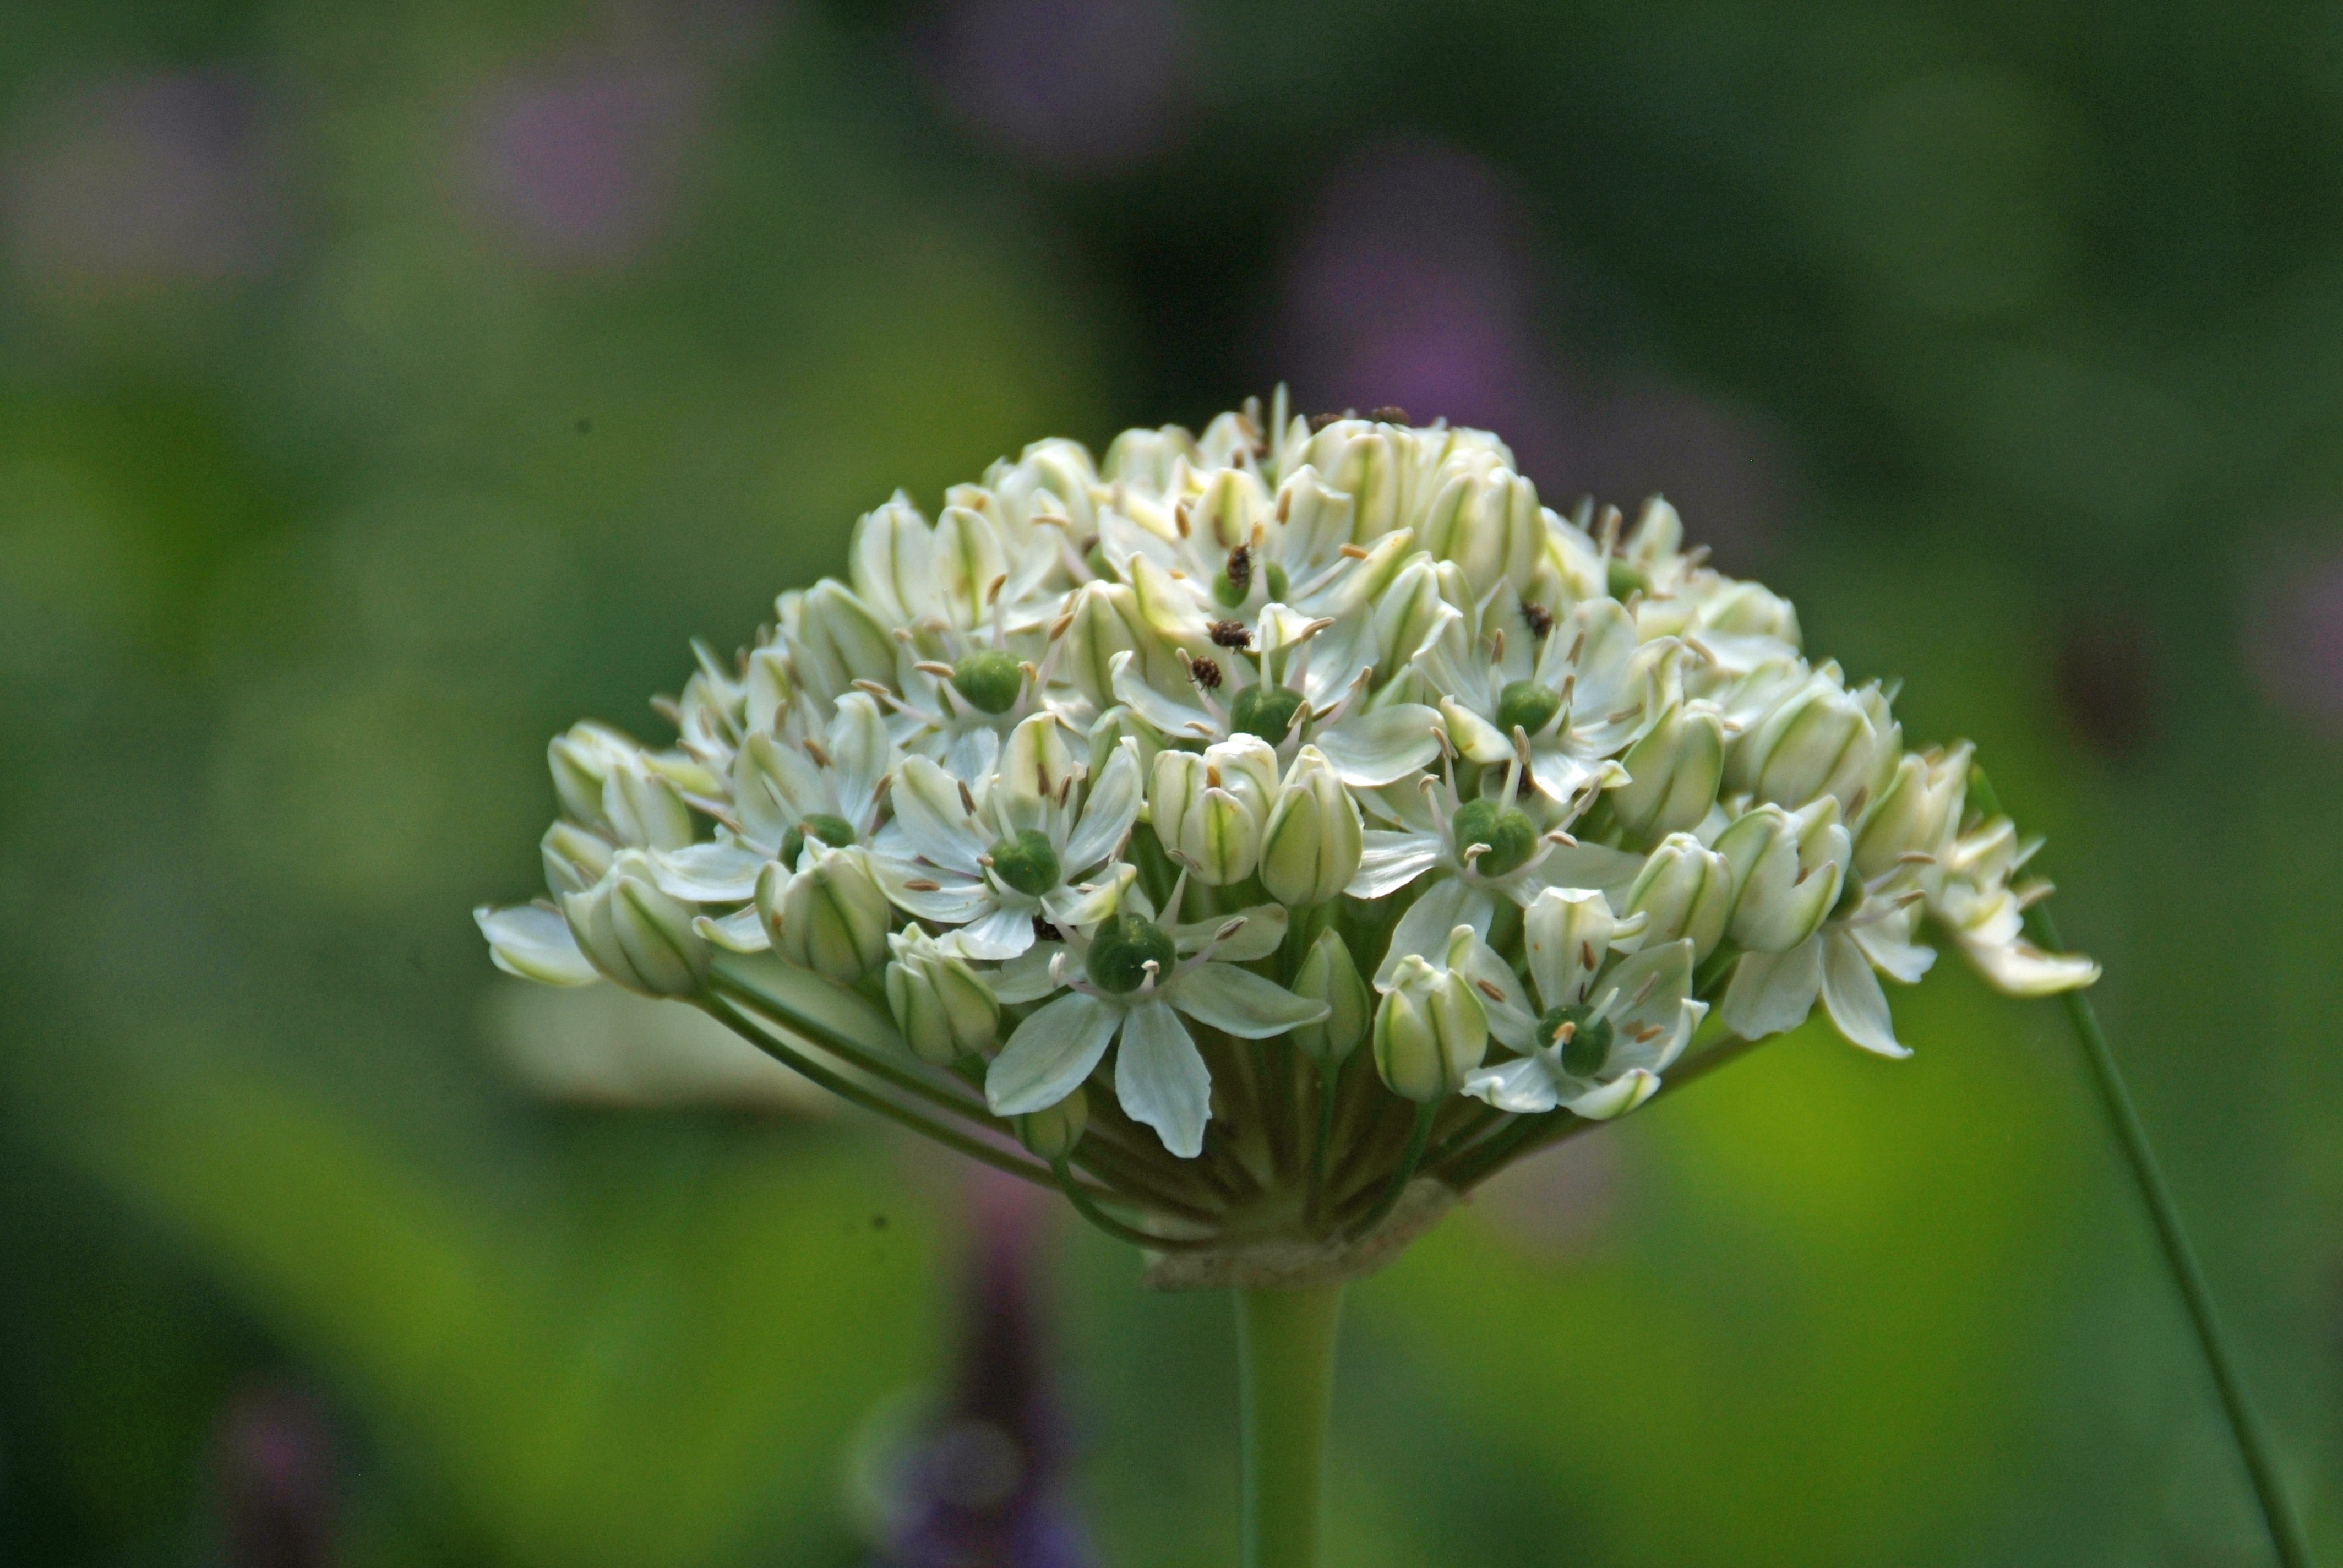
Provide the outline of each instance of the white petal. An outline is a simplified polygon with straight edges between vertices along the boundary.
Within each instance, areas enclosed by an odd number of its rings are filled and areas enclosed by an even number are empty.
[[[490,947],[492,960],[498,968],[517,977],[558,986],[578,986],[594,982],[601,977],[578,947],[567,922],[558,912],[535,904],[499,910],[485,905],[474,910],[475,920]]]
[[[1018,1004],[1038,1000],[1061,988],[1050,972],[1053,959],[1068,950],[1061,943],[1039,943],[985,976],[998,1000],[1005,1004]]]
[[[1884,1056],[1901,1059],[1911,1053],[1896,1040],[1885,994],[1862,950],[1848,933],[1834,930],[1823,936],[1822,993],[1825,1006],[1839,1032],[1852,1043]]]
[[[1598,889],[1618,900],[1623,897],[1644,865],[1644,857],[1594,843],[1556,846],[1539,865],[1536,876],[1547,886],[1577,889]]]
[[[920,855],[933,864],[973,876],[979,873],[978,855],[990,848],[984,831],[964,809],[960,782],[943,769],[924,757],[907,758],[895,779],[890,793],[895,813],[893,826],[899,828]]]
[[[1738,960],[1721,1005],[1720,1020],[1734,1036],[1755,1041],[1800,1027],[1812,1012],[1822,981],[1822,939],[1817,936],[1782,954],[1745,954]]]
[[[2095,984],[2101,972],[2097,963],[2080,954],[2049,954],[2021,940],[2005,944],[1963,944],[1963,951],[1987,982],[2006,994],[2027,998],[2046,996]]]
[[[1056,999],[1023,1020],[986,1072],[987,1102],[995,1115],[1028,1114],[1057,1103],[1086,1080],[1105,1052],[1123,1018],[1122,1010],[1078,990]]]
[[[1849,934],[1875,967],[1904,984],[1916,983],[1929,970],[1937,956],[1933,949],[1910,940],[1907,922],[1897,918],[1854,927]]]
[[[1694,948],[1688,940],[1650,946],[1623,960],[1602,980],[1604,989],[1617,988],[1623,1004],[1612,1017],[1624,1033],[1656,1024],[1664,1030],[1674,1028],[1682,1003],[1691,993],[1694,967]]]
[[[1469,759],[1485,765],[1506,762],[1515,755],[1511,739],[1489,722],[1452,697],[1443,697],[1438,707],[1454,746]]]
[[[692,921],[695,931],[714,945],[732,952],[747,954],[767,951],[770,946],[769,934],[756,907],[752,905],[719,919],[699,916]]]
[[[1491,1068],[1478,1069],[1466,1076],[1461,1092],[1482,1100],[1498,1109],[1518,1114],[1538,1114],[1554,1110],[1560,1102],[1553,1080],[1537,1058],[1525,1056]]]
[[[1032,917],[1029,910],[996,908],[979,919],[950,934],[949,943],[968,959],[1000,960],[1018,957],[1036,942]]]
[[[1136,653],[1127,650],[1115,655],[1112,661],[1113,696],[1165,735],[1173,738],[1216,738],[1221,729],[1200,706],[1191,706],[1157,690],[1143,678],[1136,664]]]
[[[1080,823],[1062,849],[1062,863],[1066,876],[1074,877],[1111,855],[1132,828],[1143,789],[1134,745],[1120,745],[1090,788]]]
[[[1164,990],[1174,1005],[1206,1025],[1242,1039],[1267,1039],[1326,1017],[1327,1004],[1303,999],[1252,972],[1215,960],[1180,974]]]
[[[866,863],[888,898],[909,913],[928,920],[956,925],[980,918],[993,909],[999,901],[990,885],[978,879],[965,878],[922,864],[907,861],[874,850],[866,855]]]
[[[650,856],[655,885],[668,895],[689,902],[706,903],[739,902],[753,897],[757,878],[768,857],[736,844],[696,843],[674,850],[655,852]]]
[[[1581,1002],[1584,985],[1608,952],[1616,924],[1604,894],[1594,890],[1550,887],[1543,890],[1524,911],[1525,946],[1529,970],[1542,1002],[1550,1008]]]
[[[1155,1129],[1169,1152],[1184,1159],[1201,1155],[1209,1111],[1210,1074],[1200,1052],[1169,1005],[1154,1000],[1132,1009],[1122,1033],[1115,1073],[1115,1091],[1124,1111],[1134,1120]]]
[[[1267,904],[1250,907],[1235,914],[1179,925],[1173,933],[1182,952],[1200,951],[1220,930],[1240,917],[1245,922],[1237,931],[1213,948],[1214,959],[1242,963],[1268,957],[1281,947],[1289,925],[1289,913],[1282,905]]]
[[[1650,1071],[1636,1067],[1615,1079],[1569,1101],[1569,1109],[1576,1115],[1594,1121],[1612,1119],[1626,1113],[1647,1101],[1660,1088],[1660,1079]]]
[[[1368,829],[1363,834],[1363,850],[1359,869],[1343,891],[1355,898],[1380,899],[1400,889],[1433,866],[1443,847],[1442,839],[1432,834]]]
[[[1521,1051],[1533,1048],[1539,1016],[1523,985],[1507,964],[1484,941],[1475,939],[1467,948],[1457,964],[1452,951],[1452,963],[1481,993],[1481,1000],[1491,1034],[1504,1044]]]
[[[1042,896],[1042,906],[1049,921],[1061,928],[1091,926],[1112,914],[1119,906],[1126,890],[1136,879],[1135,868],[1120,864],[1105,869],[1109,874],[1081,889],[1061,886]]]
[[[1459,924],[1471,925],[1484,940],[1494,914],[1494,901],[1484,892],[1453,877],[1446,877],[1430,886],[1402,917],[1390,940],[1386,955],[1373,981],[1377,990],[1388,990],[1400,960],[1412,953],[1436,959],[1446,950],[1452,930]]]
[[[990,779],[996,770],[1001,747],[998,731],[986,722],[970,722],[952,733],[944,751],[944,767],[954,777],[976,785]]]
[[[1348,715],[1330,728],[1316,730],[1311,738],[1346,784],[1369,788],[1391,783],[1422,769],[1439,755],[1440,716],[1434,709],[1419,704],[1401,703],[1371,711]]]

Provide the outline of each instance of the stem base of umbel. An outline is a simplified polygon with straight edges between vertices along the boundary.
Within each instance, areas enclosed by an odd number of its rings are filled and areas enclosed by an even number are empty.
[[[1291,1291],[1339,1285],[1373,1274],[1395,1261],[1407,1246],[1443,1219],[1460,1201],[1455,1190],[1433,1178],[1419,1178],[1410,1183],[1385,1219],[1365,1235],[1351,1241],[1339,1234],[1321,1240],[1293,1238],[1238,1244],[1211,1250],[1150,1254],[1142,1278],[1148,1287],[1164,1292],[1232,1288],[1242,1291]]]

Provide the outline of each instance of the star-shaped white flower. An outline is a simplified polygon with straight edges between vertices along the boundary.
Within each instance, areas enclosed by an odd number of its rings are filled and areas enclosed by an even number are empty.
[[[1242,1040],[1266,1040],[1326,1017],[1327,1004],[1305,1000],[1231,961],[1266,957],[1284,939],[1284,910],[1271,905],[1229,918],[1165,930],[1142,894],[1133,888],[1116,915],[1049,956],[1050,980],[1069,989],[1021,1022],[986,1074],[986,1099],[996,1115],[1024,1115],[1056,1104],[1090,1078],[1110,1048],[1119,1044],[1113,1088],[1124,1112],[1156,1131],[1168,1151],[1182,1159],[1200,1155],[1210,1111],[1211,1073],[1181,1015]],[[1008,970],[1003,1000],[1027,993]]]

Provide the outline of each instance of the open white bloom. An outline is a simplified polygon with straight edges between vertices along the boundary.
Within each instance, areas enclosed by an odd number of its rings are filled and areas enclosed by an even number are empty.
[[[1220,922],[1164,929],[1141,895],[1079,944],[1080,977],[1073,972],[1071,953],[1056,956],[1052,978],[1070,989],[1021,1022],[989,1070],[985,1085],[988,1103],[1000,1115],[1021,1115],[1053,1105],[1078,1088],[1119,1040],[1114,1089],[1126,1114],[1157,1131],[1167,1151],[1184,1159],[1202,1152],[1212,1074],[1180,1014],[1241,1040],[1265,1040],[1326,1018],[1327,1003],[1303,1000],[1227,960],[1262,957],[1283,938],[1283,920],[1238,914]]]
[[[1650,945],[1609,961],[1619,943],[1638,935],[1633,923],[1615,922],[1600,894],[1548,890],[1530,908],[1525,920],[1526,953],[1534,1001],[1508,968],[1483,945],[1471,954],[1470,974],[1487,997],[1491,1033],[1520,1057],[1470,1075],[1463,1091],[1504,1111],[1534,1115],[1563,1108],[1587,1120],[1608,1120],[1636,1108],[1659,1090],[1662,1072],[1681,1054],[1709,1008],[1693,998],[1694,945],[1683,940]]]
[[[1141,802],[1136,750],[1128,745],[1115,749],[1094,781],[1087,781],[1088,766],[1075,760],[1057,718],[1041,713],[1020,724],[996,773],[974,788],[923,757],[906,760],[892,789],[895,819],[880,837],[870,863],[889,899],[907,912],[950,930],[944,945],[962,957],[983,960],[1012,959],[1034,944],[1037,924],[1072,927],[1092,925],[1114,911],[1125,878],[1105,868],[1131,830]]]
[[[1379,1227],[1419,1227],[1497,1168],[1573,1130],[1629,1111],[1726,1049],[1825,1017],[1858,1047],[1903,1055],[1883,980],[1919,981],[1946,939],[2001,990],[2028,996],[2091,984],[2097,966],[2027,941],[2022,915],[2048,885],[2019,880],[2033,846],[1969,807],[1969,748],[1906,750],[1892,687],[1806,658],[1795,609],[1774,592],[1715,569],[1669,505],[1553,511],[1497,437],[1399,415],[1296,417],[1280,396],[1206,426],[1125,431],[1097,462],[1076,442],[1045,439],[947,491],[932,518],[900,494],[860,519],[842,580],[781,594],[771,623],[730,660],[700,645],[680,696],[653,705],[677,733],[664,749],[581,723],[548,748],[559,817],[540,842],[548,900],[476,914],[499,969],[546,984],[616,983],[703,1007],[832,1089],[1034,1180],[1069,1182],[1087,1214],[1128,1213],[1170,1253],[1276,1254],[1273,1282],[1363,1266]]]

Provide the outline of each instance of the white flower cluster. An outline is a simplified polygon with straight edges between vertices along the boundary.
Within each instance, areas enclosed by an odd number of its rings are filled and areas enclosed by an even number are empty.
[[[1288,418],[1282,396],[1206,428],[1126,431],[1104,455],[1051,439],[950,493],[932,521],[901,495],[860,521],[847,579],[785,594],[758,646],[729,666],[708,654],[668,713],[680,739],[659,751],[589,723],[551,745],[563,815],[543,842],[552,902],[479,914],[499,966],[554,984],[608,978],[649,994],[702,999],[739,965],[779,962],[885,1001],[911,1054],[983,1092],[982,1108],[1058,1169],[1091,1131],[1101,1191],[1222,1213],[1309,1172],[1323,1215],[1373,1211],[1377,1173],[1395,1168],[1387,1106],[1419,1114],[1403,1172],[1484,1170],[1476,1151],[1530,1146],[1513,1123],[1609,1119],[1646,1101],[1696,1031],[1750,1041],[1799,1026],[1817,1005],[1856,1046],[1900,1057],[1881,978],[1918,980],[1940,931],[2001,990],[2029,996],[2091,983],[2097,968],[2022,940],[2024,846],[2006,819],[1967,820],[1968,748],[1906,751],[1887,689],[1805,658],[1792,606],[1684,550],[1676,512],[1654,499],[1636,520],[1550,511],[1491,434],[1357,418]]]

